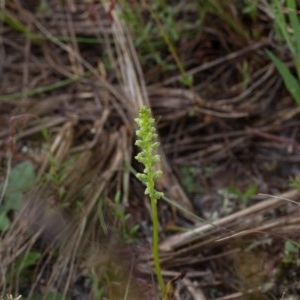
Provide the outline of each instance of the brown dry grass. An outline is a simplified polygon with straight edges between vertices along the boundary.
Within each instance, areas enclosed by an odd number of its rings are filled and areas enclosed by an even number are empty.
[[[286,95],[275,69],[264,53],[264,49],[273,45],[273,30],[271,18],[259,1],[256,21],[250,20],[242,14],[239,5],[224,1],[223,8],[227,14],[208,12],[200,34],[188,40],[179,41],[176,47],[187,73],[194,75],[194,86],[188,89],[181,86],[178,71],[165,71],[156,65],[142,65],[134,46],[134,38],[118,14],[119,6],[111,7],[110,2],[92,2],[91,6],[80,1],[69,1],[63,6],[54,1],[47,1],[50,14],[34,11],[34,1],[27,3],[27,10],[21,5],[26,2],[17,0],[7,3],[1,9],[20,21],[34,34],[42,35],[44,39],[31,39],[5,24],[1,23],[1,73],[0,132],[1,161],[7,161],[7,147],[12,155],[12,166],[23,160],[30,160],[35,166],[40,183],[26,196],[21,210],[14,216],[11,227],[2,237],[0,251],[1,268],[0,285],[3,294],[22,285],[18,280],[10,282],[7,276],[14,268],[17,257],[34,250],[43,254],[31,274],[30,284],[24,290],[31,297],[35,292],[58,291],[75,299],[95,299],[90,286],[83,290],[82,278],[90,278],[92,273],[105,285],[108,299],[122,299],[128,288],[128,299],[153,298],[153,288],[149,239],[150,215],[149,204],[143,195],[142,188],[133,176],[131,166],[139,168],[132,159],[134,152],[134,120],[141,105],[150,105],[157,119],[161,142],[162,168],[164,175],[157,186],[173,201],[186,210],[181,211],[167,201],[160,204],[161,241],[161,258],[165,279],[176,278],[185,269],[188,275],[179,283],[176,297],[187,299],[239,299],[261,291],[281,297],[284,289],[290,288],[279,281],[280,257],[286,237],[298,239],[299,207],[287,201],[265,197],[256,197],[242,210],[237,200],[231,213],[223,213],[223,199],[217,191],[231,185],[242,189],[255,183],[261,193],[277,194],[297,202],[300,195],[293,190],[288,191],[288,177],[298,172],[299,152],[298,115],[300,111]],[[126,246],[118,230],[120,221],[114,216],[116,194],[121,195],[120,205],[133,215],[128,222],[142,224],[143,243],[133,246]],[[194,168],[194,180],[201,189],[189,195],[184,192],[182,167]],[[16,145],[10,147],[12,117],[27,116],[26,121],[17,124],[13,134]],[[36,88],[48,86],[66,79],[71,80],[64,86],[33,94]],[[92,45],[79,43],[78,36],[98,38],[101,42]],[[186,211],[209,218],[214,214],[218,219],[211,221],[200,221]],[[105,215],[106,231],[99,215],[100,205]],[[260,272],[259,281],[250,279],[253,272]],[[251,26],[256,26],[258,37],[251,36]],[[272,248],[264,245],[266,239],[272,239]],[[255,261],[253,254],[246,249],[253,249],[258,253]],[[109,282],[103,277],[109,270],[111,278]],[[58,37],[68,37],[68,42],[61,41]],[[172,61],[172,57],[165,55],[165,61]],[[7,170],[3,163],[1,175]],[[237,26],[227,21],[231,17]],[[184,233],[173,232],[184,228]],[[48,139],[43,136],[42,131],[47,133]]]

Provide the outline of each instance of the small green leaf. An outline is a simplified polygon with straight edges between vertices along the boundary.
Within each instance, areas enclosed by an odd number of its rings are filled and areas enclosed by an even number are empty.
[[[292,178],[290,180],[290,186],[298,190],[299,192],[300,190],[300,177],[296,176],[298,177]]]
[[[294,77],[290,71],[282,61],[276,56],[271,52],[267,50],[267,53],[270,58],[275,65],[277,69],[284,81],[286,87],[296,102],[299,107],[300,105],[300,89],[298,80]]]
[[[183,74],[185,75],[182,75],[180,79],[181,83],[185,86],[190,87],[193,85],[193,76],[188,74]]]
[[[7,216],[6,217],[6,212],[4,211],[3,210],[0,214],[0,231],[5,231],[9,228],[10,224],[10,222]]]
[[[255,185],[251,186],[248,188],[247,189],[244,193],[244,198],[246,198],[246,200],[250,200],[250,198],[254,196],[257,192],[257,187],[258,186]]]
[[[30,252],[26,255],[24,257],[20,257],[17,262],[16,265],[16,272],[19,274],[24,270],[33,265],[34,265],[41,256],[42,255],[38,252],[37,252],[31,251],[33,252]]]
[[[11,210],[16,210],[20,208],[22,201],[23,193],[27,191],[33,184],[35,179],[35,175],[33,165],[29,162],[24,162],[19,164],[13,169],[9,175],[7,184],[5,192],[5,198],[0,209],[0,231],[4,231],[8,229],[10,222],[7,217],[7,213]],[[5,185],[3,182],[0,186],[0,192],[2,193]]]
[[[4,207],[5,211],[14,210],[16,210],[20,208],[22,201],[22,193],[17,191],[16,192],[12,192],[7,195],[5,200]]]
[[[238,188],[231,186],[227,188],[227,191],[235,196],[239,198],[240,196],[241,198],[242,193]]]
[[[285,251],[290,254],[293,254],[298,253],[299,249],[297,245],[289,240],[285,242]]]
[[[7,187],[6,194],[18,192],[26,192],[33,184],[35,179],[35,175],[33,166],[31,162],[27,161],[21,163],[14,167],[14,168],[9,176],[8,186]]]

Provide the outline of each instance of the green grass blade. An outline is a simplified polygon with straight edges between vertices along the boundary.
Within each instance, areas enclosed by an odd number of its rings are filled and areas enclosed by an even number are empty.
[[[24,35],[30,39],[35,42],[42,40],[49,40],[49,38],[40,34],[37,34],[33,33],[27,29],[25,25],[23,24],[11,14],[8,12],[0,9],[0,21],[3,22],[12,28],[13,28]],[[83,37],[77,36],[76,39],[77,42],[83,44],[104,44],[105,42],[104,40],[99,38]],[[71,37],[67,36],[58,36],[57,39],[64,42],[69,42],[71,41]]]
[[[215,0],[211,0],[206,2],[209,7],[210,5],[213,12],[216,12],[219,17],[224,20],[225,24],[227,24],[237,33],[247,40],[249,40],[249,35],[247,31],[239,24],[237,22],[221,5],[222,1]]]
[[[25,93],[23,92],[18,92],[6,95],[1,95],[0,98],[0,102],[1,100],[3,101],[16,100],[21,98],[24,97],[32,96],[57,89],[71,84],[85,77],[89,76],[89,73],[86,73],[86,74],[79,76],[56,82],[55,83],[33,89]]]
[[[292,38],[288,31],[288,24],[284,14],[282,5],[279,0],[273,0],[273,11],[276,25],[277,25],[281,32],[281,34],[282,34],[292,53],[294,54],[296,50],[292,41]]]
[[[267,53],[270,58],[275,65],[277,69],[284,81],[286,87],[296,102],[299,107],[300,105],[300,89],[298,80],[294,77],[290,71],[282,61],[270,51],[267,51]]]
[[[295,0],[287,0],[287,5],[289,10],[288,14],[290,23],[292,27],[293,31],[293,35],[295,40],[294,43],[295,52],[294,59],[295,61],[298,78],[300,78],[300,30],[300,25],[298,17],[296,11],[296,5]]]
[[[39,38],[39,36],[35,34],[34,34],[27,29],[25,25],[24,25],[19,21],[11,14],[8,12],[1,9],[0,12],[0,21],[5,23],[11,27],[22,33],[27,37],[34,41],[38,40]]]

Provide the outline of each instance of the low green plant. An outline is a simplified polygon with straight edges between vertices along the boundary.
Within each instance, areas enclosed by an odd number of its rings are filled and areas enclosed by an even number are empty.
[[[240,36],[247,40],[249,39],[249,35],[247,29],[243,25],[234,15],[230,13],[230,9],[228,9],[228,5],[235,1],[231,1],[233,0],[225,1],[212,0],[208,1],[203,1],[206,2],[205,6],[207,10],[208,11],[212,13],[222,20],[226,26],[228,26]],[[243,3],[244,7],[245,8],[249,7],[249,3]],[[242,2],[240,0],[236,2]]]
[[[290,186],[294,188],[300,192],[300,177],[298,176],[295,177],[290,179]]]
[[[295,101],[300,107],[300,88],[299,84],[300,74],[300,23],[297,14],[297,6],[295,0],[286,0],[286,7],[283,6],[282,1],[278,0],[274,0],[273,3],[272,9],[274,16],[276,28],[278,33],[282,36],[288,47],[291,53],[296,69],[296,75],[293,74],[280,58],[273,53],[269,51],[266,52],[270,58],[275,65],[282,78],[287,89]],[[287,11],[287,14],[284,12]]]
[[[252,185],[245,189],[241,189],[234,186],[230,186],[226,188],[218,190],[219,195],[222,196],[223,200],[222,210],[222,214],[230,214],[238,209],[244,209],[249,203],[251,199],[257,192],[257,187],[256,185]],[[218,211],[214,211],[209,219],[213,220],[218,219],[219,215]]]
[[[102,285],[100,284],[99,279],[97,275],[94,270],[92,270],[91,275],[92,284],[92,288],[94,295],[96,299],[103,299],[104,293],[104,289]]]
[[[257,186],[255,185],[251,185],[251,186],[245,189],[246,190],[241,190],[236,187],[229,187],[228,186],[227,191],[231,194],[239,201],[244,205],[247,205],[251,199],[257,192]]]
[[[154,120],[151,116],[151,110],[147,107],[142,107],[139,112],[139,116],[135,120],[138,126],[136,133],[137,139],[135,143],[141,150],[136,157],[137,160],[144,165],[143,173],[138,173],[136,177],[146,185],[145,194],[149,196],[151,204],[151,208],[153,228],[153,234],[152,251],[154,259],[155,270],[161,291],[164,293],[165,289],[165,285],[162,276],[159,257],[159,225],[157,205],[158,200],[163,197],[163,193],[155,190],[155,181],[162,175],[162,171],[154,169],[156,165],[160,160],[160,156],[154,153],[160,144],[156,141],[157,137]]]
[[[32,283],[32,278],[34,267],[37,263],[38,261],[41,257],[41,253],[32,250],[25,253],[22,253],[15,259],[13,264],[9,270],[6,274],[6,279],[8,283],[9,281],[9,286],[15,286],[15,283],[19,283],[17,284],[17,291],[20,287],[18,284],[20,283],[21,285],[21,290],[23,286],[29,287]]]
[[[144,1],[140,2],[132,3],[126,0],[120,1],[123,9],[122,16],[134,36],[134,40],[136,48],[142,62],[152,63],[160,66],[163,71],[168,71],[178,69],[181,75],[180,80],[183,85],[191,86],[193,82],[193,77],[186,72],[183,64],[181,61],[176,49],[176,44],[182,37],[195,36],[198,34],[198,30],[194,23],[187,22],[181,23],[178,22],[179,16],[182,12],[182,7],[178,4],[169,5],[163,1],[156,0],[150,3]],[[167,61],[164,54],[170,52],[173,61]],[[195,3],[191,10],[197,11],[197,4]],[[184,6],[187,10],[188,3]]]
[[[250,16],[251,18],[252,19],[256,21],[258,14],[258,0],[245,0],[243,4],[244,8],[243,6],[242,12],[245,14]]]
[[[126,211],[122,205],[121,202],[121,194],[117,193],[115,197],[115,201],[112,209],[114,214],[121,226],[122,236],[124,240],[127,244],[133,243],[137,238],[137,234],[140,228],[139,224],[134,224],[136,225],[130,226],[128,224],[128,220],[132,216],[128,213]]]
[[[201,193],[202,191],[202,187],[197,184],[195,179],[197,172],[196,168],[195,168],[188,166],[182,166],[180,169],[181,181],[184,188],[190,196],[192,194]]]
[[[34,168],[31,162],[25,161],[15,166],[12,170],[8,175],[5,181],[0,186],[1,201],[0,202],[0,231],[4,231],[8,229],[10,222],[8,216],[7,216],[10,211],[18,210],[20,207],[22,202],[23,194],[31,188],[35,180],[35,175]]]
[[[299,244],[298,244],[291,240],[287,240],[285,243],[283,257],[282,256],[282,261],[284,264],[288,264],[295,263],[299,264],[298,253],[299,255]]]
[[[33,251],[31,251],[17,258],[15,266],[14,271],[19,278],[23,273],[24,277],[26,275],[28,278],[28,274],[27,272],[30,266],[35,265],[38,260],[41,256],[41,253]]]

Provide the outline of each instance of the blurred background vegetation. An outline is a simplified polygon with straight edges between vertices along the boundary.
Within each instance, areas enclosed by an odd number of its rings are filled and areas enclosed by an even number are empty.
[[[152,253],[152,219],[149,199],[144,194],[144,187],[135,176],[144,169],[134,158],[138,151],[135,145],[135,119],[141,106],[149,106],[155,119],[160,145],[158,151],[162,159],[158,167],[163,173],[155,188],[165,194],[158,202],[161,271],[165,281],[178,283],[169,299],[277,299],[290,300],[299,298],[300,288],[299,232],[300,142],[299,122],[300,104],[300,48],[299,5],[296,0],[190,0],[184,1],[138,0],[2,0],[0,4],[0,227],[0,298],[22,295],[22,299],[76,299],[80,300],[109,299],[160,299],[161,295],[154,275]]]

